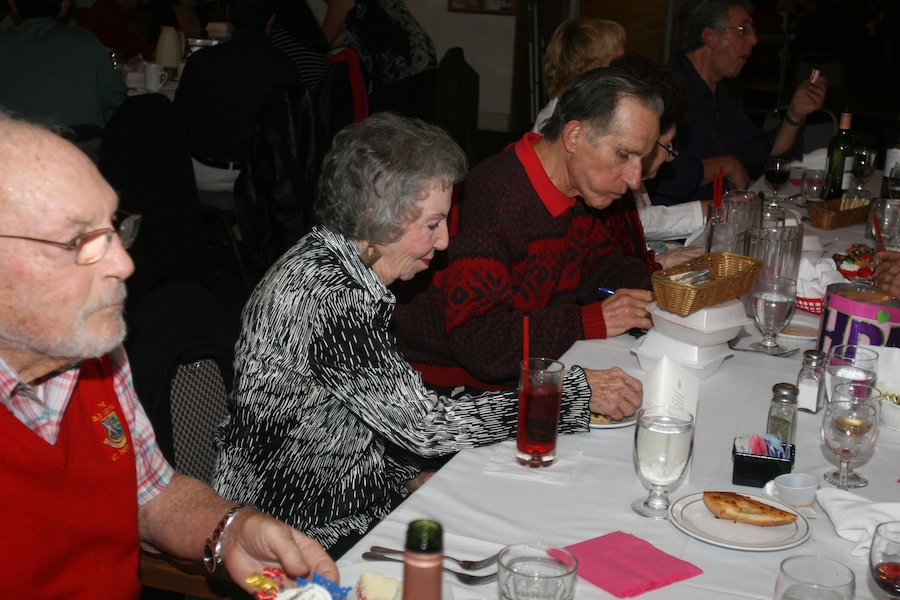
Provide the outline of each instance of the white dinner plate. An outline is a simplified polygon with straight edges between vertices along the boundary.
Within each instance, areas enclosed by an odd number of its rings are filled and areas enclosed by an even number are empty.
[[[403,577],[403,563],[384,561],[368,561],[361,563],[355,563],[350,565],[339,567],[341,578],[341,586],[354,588],[347,596],[347,600],[358,600],[355,590],[356,585],[363,571],[366,570],[394,578],[402,581]],[[453,594],[448,582],[442,581],[442,600],[453,600]]]
[[[633,415],[617,421],[612,421],[608,423],[590,423],[590,428],[594,429],[612,429],[632,426],[636,423],[637,417],[637,412]]]
[[[786,549],[801,544],[810,537],[810,528],[807,520],[796,509],[767,497],[745,494],[747,497],[797,515],[797,519],[793,523],[779,526],[763,527],[716,518],[705,506],[702,493],[695,493],[684,497],[671,504],[669,511],[672,524],[688,535],[705,542],[726,548],[749,551],[770,551]]]
[[[820,323],[820,319],[816,316],[796,309],[793,315],[788,323],[782,331],[778,333],[778,338],[785,338],[797,340],[817,340]]]

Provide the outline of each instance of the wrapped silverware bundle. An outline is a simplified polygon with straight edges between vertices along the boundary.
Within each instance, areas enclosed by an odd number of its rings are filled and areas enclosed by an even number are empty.
[[[691,285],[700,285],[709,282],[711,279],[710,268],[703,268],[705,269],[694,270],[680,273],[676,273],[669,275],[669,279],[677,283],[681,283]]]

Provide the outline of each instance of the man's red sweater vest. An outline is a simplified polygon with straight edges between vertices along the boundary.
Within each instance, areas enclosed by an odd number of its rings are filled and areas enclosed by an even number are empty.
[[[56,598],[93,600],[99,597],[135,598],[139,596],[139,541],[135,454],[129,430],[114,390],[111,363],[107,359],[84,362],[72,399],[66,409],[57,443],[52,446],[35,434],[7,410],[0,408],[0,560],[5,574],[0,579],[0,597]]]

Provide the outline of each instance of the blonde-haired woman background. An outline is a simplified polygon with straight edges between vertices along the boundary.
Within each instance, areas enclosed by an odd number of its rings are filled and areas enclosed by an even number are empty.
[[[554,32],[547,46],[545,54],[545,81],[549,102],[538,114],[533,131],[538,134],[545,120],[552,115],[559,97],[578,75],[593,68],[608,66],[612,60],[623,55],[626,41],[626,32],[620,24],[613,21],[594,18],[575,18],[562,22]]]

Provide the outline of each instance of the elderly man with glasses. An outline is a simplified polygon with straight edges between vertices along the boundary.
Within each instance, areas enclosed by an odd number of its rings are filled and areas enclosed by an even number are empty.
[[[756,127],[740,109],[722,81],[739,75],[757,42],[757,38],[751,15],[753,8],[749,0],[686,0],[681,9],[679,21],[681,53],[668,65],[680,75],[690,89],[692,106],[689,127],[685,135],[680,135],[676,146],[679,154],[672,162],[660,169],[659,175],[648,187],[654,204],[669,205],[712,197],[712,177],[722,169],[730,188],[746,188],[751,180],[761,176],[768,156],[800,156],[802,151],[799,132],[808,114],[823,107],[827,84],[824,77],[804,80],[796,89],[780,126],[767,133]]]
[[[326,577],[337,578],[336,566],[318,544],[287,525],[252,509],[223,500],[202,482],[174,472],[157,447],[152,428],[134,392],[129,365],[123,349],[125,282],[134,266],[125,250],[137,233],[139,217],[127,214],[116,220],[117,197],[85,154],[50,132],[0,114],[0,351],[0,488],[0,511],[4,516],[4,533],[0,547],[0,562],[17,575],[0,580],[0,598],[21,596],[23,581],[38,582],[41,597],[90,599],[114,581],[116,598],[139,598],[139,544],[147,543],[178,558],[204,562],[212,572],[228,572],[242,587],[251,573],[280,564],[290,576],[308,576],[313,569]]]

